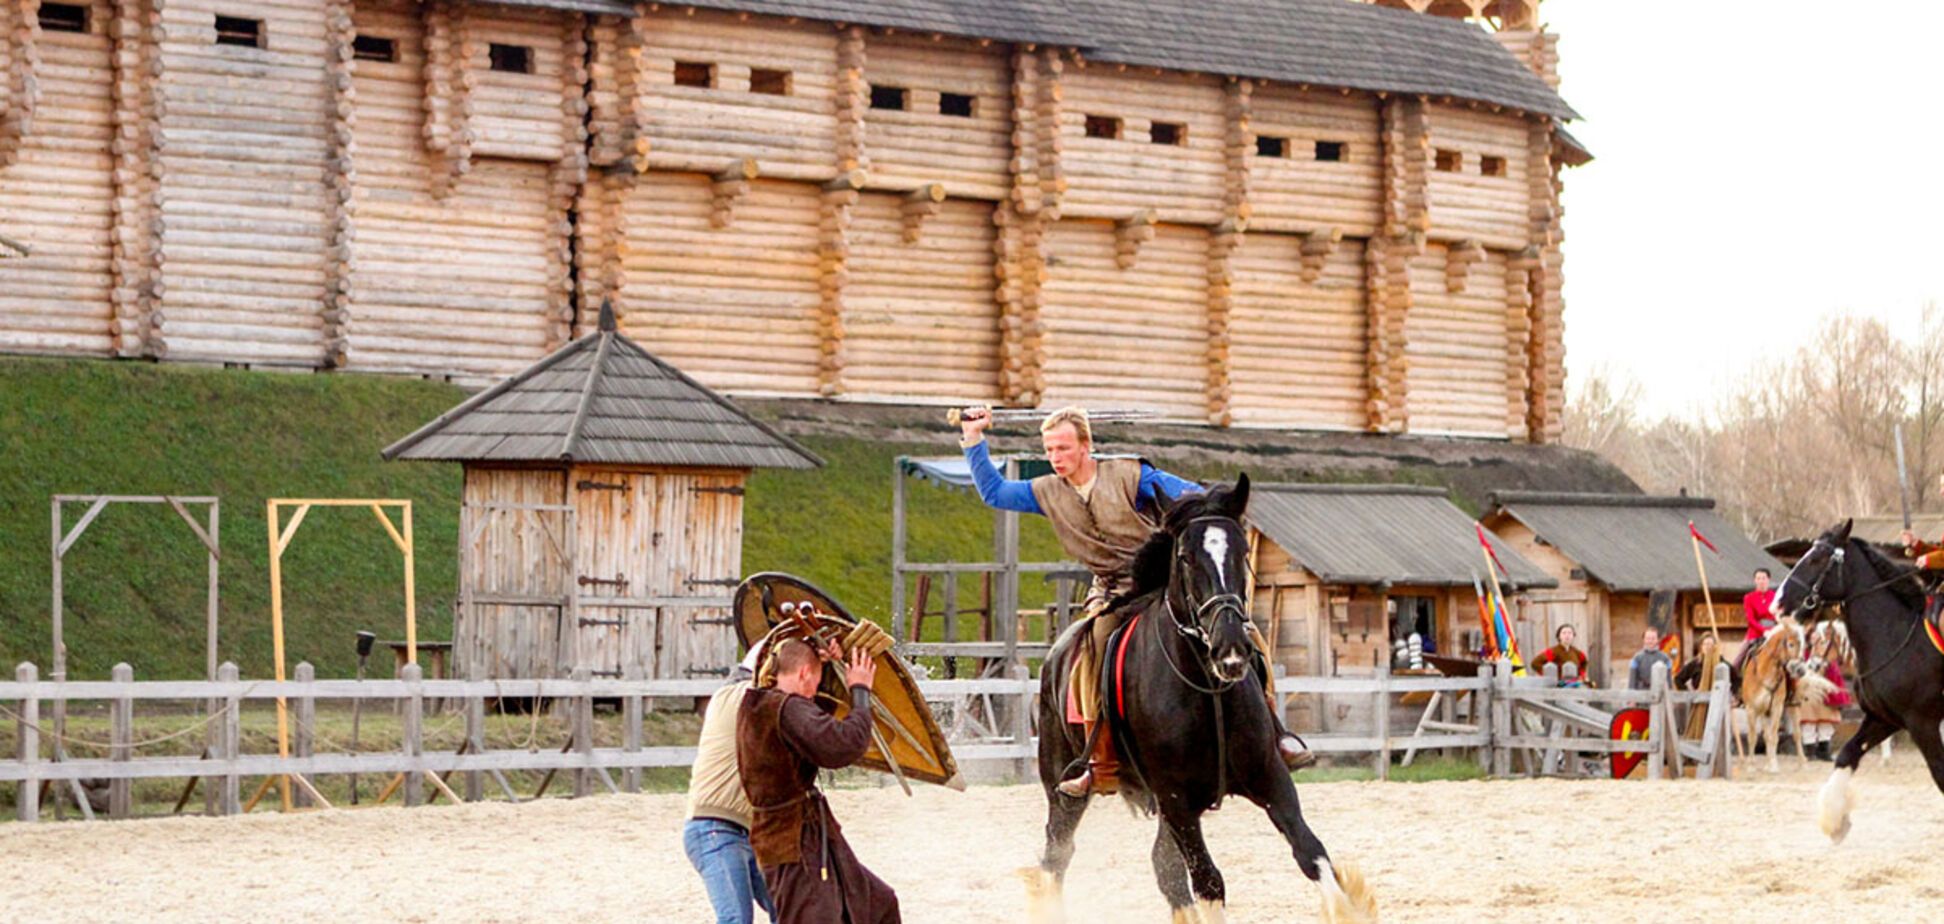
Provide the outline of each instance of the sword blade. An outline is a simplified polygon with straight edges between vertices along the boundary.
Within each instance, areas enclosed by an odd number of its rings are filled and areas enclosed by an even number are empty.
[[[1912,520],[1909,481],[1905,458],[1905,449],[1900,422],[1894,429],[1897,470],[1899,482],[1899,496],[1903,529],[1908,530],[1912,528]]]

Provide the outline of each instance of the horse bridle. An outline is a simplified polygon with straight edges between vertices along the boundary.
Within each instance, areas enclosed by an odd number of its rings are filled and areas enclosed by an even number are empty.
[[[1928,591],[1914,571],[1901,573],[1853,593],[1844,590],[1841,597],[1824,598],[1823,584],[1832,568],[1840,570],[1846,558],[1846,550],[1829,541],[1826,537],[1818,537],[1812,545],[1811,551],[1820,546],[1829,550],[1830,558],[1812,582],[1800,579],[1793,567],[1783,581],[1784,589],[1792,582],[1800,581],[1808,590],[1802,605],[1785,615],[1801,621],[1800,614],[1817,612],[1829,601],[1847,606],[1849,602],[1871,593],[1883,590],[1900,581],[1909,579],[1918,584],[1920,591]],[[1913,621],[1903,640],[1890,656],[1869,670],[1859,674],[1855,681],[1859,688],[1864,680],[1897,660],[1915,637],[1917,628],[1925,621],[1925,615],[1921,613]]]
[[[1212,678],[1216,676],[1211,659],[1213,655],[1212,627],[1224,614],[1232,614],[1241,621],[1247,622],[1246,602],[1240,593],[1224,592],[1210,596],[1196,605],[1192,620],[1184,622],[1173,606],[1171,593],[1163,593],[1163,599],[1170,623],[1178,634],[1199,646],[1198,656],[1206,675]],[[1168,653],[1168,646],[1162,645],[1162,650],[1178,679],[1200,692],[1213,694],[1225,692],[1242,679],[1219,683],[1213,687],[1204,687],[1188,678]],[[1218,516],[1204,516],[1192,519],[1181,528],[1184,533],[1188,527],[1205,521],[1222,522],[1239,525],[1233,518]],[[1174,559],[1177,567],[1186,562],[1191,552],[1182,552],[1183,544],[1178,542]]]

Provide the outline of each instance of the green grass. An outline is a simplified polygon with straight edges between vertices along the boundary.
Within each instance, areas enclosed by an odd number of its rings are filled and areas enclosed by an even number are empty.
[[[1392,782],[1417,782],[1485,779],[1487,775],[1473,758],[1449,758],[1426,756],[1415,760],[1409,767],[1394,763],[1389,769],[1388,779]],[[1297,784],[1376,780],[1377,776],[1368,759],[1356,758],[1354,762],[1338,766],[1320,766],[1299,772],[1295,778]]]
[[[56,493],[217,495],[222,499],[221,659],[237,661],[245,678],[272,674],[264,499],[271,497],[386,497],[414,501],[417,607],[421,637],[448,638],[455,590],[460,467],[450,463],[383,463],[378,450],[464,399],[459,388],[405,377],[235,371],[149,363],[0,357],[0,667],[27,659],[49,670],[50,548],[49,497]],[[106,509],[64,559],[70,677],[105,678],[118,660],[133,664],[138,679],[201,677],[203,669],[205,553],[189,529],[167,507],[116,505]],[[921,445],[812,435],[801,440],[828,463],[810,471],[758,471],[750,480],[745,513],[743,572],[781,570],[810,578],[862,617],[890,622],[891,465],[899,454],[948,455],[957,451],[950,432]],[[402,637],[403,577],[399,554],[369,511],[317,508],[305,520],[283,560],[289,660],[311,660],[322,678],[351,676],[353,631],[368,628],[386,638]],[[993,516],[972,493],[912,481],[910,558],[921,561],[977,561],[991,558]],[[1186,477],[1227,477],[1234,474],[1195,445],[1161,447],[1153,461]],[[1043,519],[1028,517],[1021,526],[1022,556],[1028,561],[1062,557]],[[1253,474],[1281,480],[1356,480],[1352,473],[1277,470],[1269,458]],[[1030,609],[1046,602],[1049,587],[1030,574],[1023,581],[1021,600]],[[960,589],[960,607],[977,606],[981,588],[970,579]],[[1401,480],[1432,480],[1435,470],[1397,472]],[[64,518],[71,529],[83,511],[71,507]],[[924,633],[935,640],[943,628],[934,619]],[[964,620],[962,634],[976,633],[976,620]]]

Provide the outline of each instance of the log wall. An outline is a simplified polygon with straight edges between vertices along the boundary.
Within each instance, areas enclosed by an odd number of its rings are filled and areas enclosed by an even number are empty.
[[[1435,166],[1426,176],[1431,236],[1449,240],[1475,239],[1494,247],[1517,249],[1528,244],[1530,193],[1527,171],[1528,140],[1525,120],[1516,116],[1435,104],[1425,107],[1432,151],[1455,151],[1459,158],[1455,172]],[[1502,175],[1488,176],[1483,173],[1485,158],[1498,158]]]
[[[905,194],[867,193],[860,199],[852,219],[846,306],[847,393],[854,396],[915,401],[996,401],[999,378],[999,316],[993,288],[995,230],[990,202],[948,198],[929,217],[914,217],[918,209]]]
[[[424,145],[424,29],[409,4],[361,5],[355,17],[358,32],[396,41],[397,62],[353,61],[353,160],[358,180],[353,187],[350,298],[341,328],[345,346],[337,361],[351,369],[499,377],[515,373],[544,354],[549,344],[548,253],[557,232],[548,212],[549,165],[482,155],[491,145],[479,147],[464,178],[445,180],[436,175],[443,167]],[[553,75],[554,158],[559,158],[560,77]],[[560,61],[558,28],[552,32],[554,62]]]
[[[907,110],[869,109],[864,114],[864,144],[872,187],[906,190],[930,183],[942,183],[950,196],[996,200],[1004,198],[1012,181],[1007,169],[1012,155],[1011,78],[1007,52],[1001,47],[981,47],[969,42],[890,35],[868,38],[864,74],[869,84],[907,89]],[[940,113],[940,93],[971,95],[973,112],[968,118]]]
[[[1413,432],[1505,438],[1510,416],[1506,394],[1506,258],[1501,252],[1485,251],[1469,267],[1462,291],[1451,291],[1452,248],[1433,243],[1409,263],[1414,299],[1406,322],[1407,338],[1405,353],[1410,421]]]
[[[817,186],[761,179],[750,182],[725,228],[711,220],[717,208],[712,176],[656,172],[640,177],[621,205],[619,236],[626,244],[619,305],[623,330],[656,355],[690,373],[705,385],[735,392],[795,396],[817,395],[820,343],[816,320],[819,304],[818,228],[822,202]]]
[[[1115,223],[1094,219],[1063,218],[1049,229],[1045,243],[1048,266],[1044,294],[1046,402],[1051,405],[1120,403],[1159,411],[1171,419],[1205,420],[1207,332],[1206,328],[1208,232],[1201,228],[1171,224],[1151,228],[1152,238],[1141,244],[1132,265],[1123,267],[1124,233]]]
[[[692,10],[665,9],[639,18],[641,86],[636,87],[651,148],[647,160],[653,168],[713,173],[742,158],[754,158],[768,177],[821,180],[834,175],[836,159],[836,32],[828,25],[742,17]],[[784,70],[790,74],[788,96],[750,92],[751,68]],[[675,85],[675,68],[678,61],[713,67],[714,87],[702,88]]]
[[[0,62],[0,83],[13,87],[0,101],[0,233],[32,247],[31,257],[11,257],[0,264],[0,351],[108,355],[114,352],[111,299],[116,165],[110,148],[115,124],[113,69],[112,6],[103,0],[88,4],[90,21],[87,33],[41,31],[30,12],[35,5],[7,1],[8,13],[0,13],[0,28],[11,27]]]
[[[1225,110],[1221,79],[1096,66],[1066,68],[1060,82],[1063,97],[1058,118],[1059,132],[1065,144],[1061,157],[1067,184],[1061,207],[1064,215],[1118,218],[1153,209],[1160,221],[1211,225],[1221,221],[1225,185]],[[1085,127],[1089,115],[1121,119],[1121,138],[1087,137]],[[1153,124],[1158,121],[1185,126],[1186,137],[1179,146],[1152,143]]]
[[[248,14],[262,19],[262,47],[218,44],[215,18],[237,12],[237,5],[219,0],[169,0],[160,7],[161,222],[159,300],[154,351],[168,358],[316,367],[325,360],[323,311],[330,240],[327,174],[331,96],[323,64],[327,45],[325,6],[310,0],[267,0],[249,5]]]
[[[1563,391],[1559,184],[1551,121],[1469,104],[1090,63],[1071,50],[941,38],[811,21],[647,5],[631,18],[457,0],[274,0],[237,12],[211,0],[92,0],[89,34],[44,34],[32,25],[39,0],[3,0],[0,16],[0,165],[0,230],[38,246],[36,257],[0,262],[0,349],[412,373],[482,381],[511,372],[590,327],[602,302],[613,299],[628,329],[701,380],[734,393],[846,399],[1153,404],[1182,419],[1228,424],[1556,439]],[[216,43],[217,13],[264,17],[262,48]],[[395,40],[395,62],[352,54],[360,31]],[[1507,45],[1544,74],[1552,46],[1537,34]],[[871,85],[904,89],[903,109],[872,108]],[[495,44],[524,51],[518,74],[493,65]],[[1089,116],[1117,120],[1119,138],[1088,137]],[[940,110],[946,94],[965,94],[969,116]],[[1174,127],[1179,144],[1154,143],[1158,125]]]
[[[1278,138],[1287,141],[1286,157],[1264,156],[1252,141],[1249,149],[1252,211],[1250,226],[1253,230],[1300,231],[1333,228],[1344,234],[1367,237],[1375,232],[1381,222],[1382,162],[1377,101],[1364,95],[1302,89],[1276,84],[1256,86],[1251,97],[1250,127],[1255,138]],[[1341,161],[1318,160],[1318,142],[1341,144]]]
[[[1368,311],[1364,295],[1364,243],[1346,238],[1324,255],[1304,256],[1308,237],[1252,232],[1246,236],[1235,258],[1234,304],[1231,321],[1234,422],[1241,425],[1360,431],[1364,427],[1368,394],[1366,370]],[[1315,276],[1306,279],[1306,263],[1315,268]]]

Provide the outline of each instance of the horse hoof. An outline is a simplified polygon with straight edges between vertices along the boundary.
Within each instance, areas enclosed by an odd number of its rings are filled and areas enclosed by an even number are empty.
[[[1851,828],[1850,816],[1852,800],[1850,790],[1851,769],[1843,768],[1834,771],[1819,793],[1819,825],[1823,833],[1830,838],[1832,845],[1840,845]]]
[[[1193,907],[1184,907],[1171,909],[1171,924],[1200,924],[1200,917]]]
[[[1200,924],[1226,924],[1225,903],[1220,900],[1197,900],[1195,908]]]

